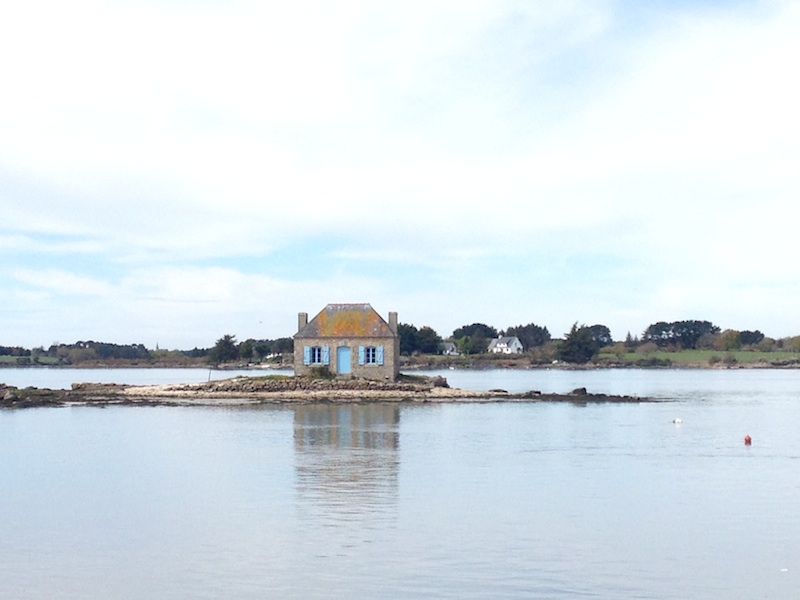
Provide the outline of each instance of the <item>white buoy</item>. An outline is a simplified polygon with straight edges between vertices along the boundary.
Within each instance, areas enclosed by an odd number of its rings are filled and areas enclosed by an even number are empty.
[[[680,418],[677,418],[673,419],[672,423],[676,424],[680,424],[683,423],[682,419]]]

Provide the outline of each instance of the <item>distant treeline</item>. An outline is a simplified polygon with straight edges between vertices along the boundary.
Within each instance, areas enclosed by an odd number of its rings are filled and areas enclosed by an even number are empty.
[[[0,346],[0,362],[22,365],[36,364],[59,365],[75,365],[85,363],[112,363],[116,362],[135,363],[152,363],[187,364],[207,362],[211,360],[214,348],[195,348],[191,350],[174,350],[148,349],[142,344],[119,344],[91,341],[79,341],[72,344],[54,344],[47,348],[39,347],[31,349],[20,347]],[[291,352],[292,343],[291,339],[284,338],[277,340],[248,340],[237,345],[237,356],[231,360],[240,359],[246,362],[258,362],[282,352]]]
[[[765,352],[785,351],[800,352],[800,336],[778,339],[769,338],[759,331],[724,329],[707,320],[683,320],[671,322],[659,321],[647,327],[641,335],[627,334],[624,340],[614,340],[607,326],[600,324],[588,325],[575,323],[561,338],[552,338],[548,328],[532,323],[507,327],[504,331],[483,323],[473,323],[458,328],[445,340],[429,327],[418,329],[411,325],[400,325],[401,354],[430,353],[434,346],[445,348],[447,342],[451,343],[450,350],[462,355],[474,355],[487,352],[491,340],[498,337],[517,337],[522,345],[524,352],[530,355],[532,363],[545,363],[556,361],[583,363],[594,359],[601,351],[618,355],[632,352],[649,353],[653,351],[710,350],[724,351],[751,350]]]
[[[18,347],[8,347],[0,346],[0,357],[17,357],[17,364],[61,364],[70,365],[90,361],[146,361],[153,358],[153,352],[149,350],[142,344],[121,345],[117,344],[91,341],[79,341],[72,344],[54,344],[46,349],[40,347],[29,349]]]
[[[400,353],[405,356],[441,354],[445,352],[468,356],[486,354],[492,340],[501,337],[517,337],[533,363],[549,363],[553,361],[584,363],[596,358],[601,351],[618,355],[630,352],[649,353],[656,349],[670,351],[705,349],[724,351],[750,349],[768,352],[781,350],[800,351],[800,337],[775,340],[758,331],[722,329],[708,320],[685,320],[670,322],[658,322],[648,326],[640,336],[627,335],[624,341],[614,341],[608,327],[602,324],[586,325],[575,324],[562,338],[552,338],[547,327],[532,323],[499,329],[483,323],[474,323],[457,328],[446,339],[429,326],[418,327],[412,324],[400,323],[398,327]],[[290,337],[264,343],[251,340],[237,342],[235,336],[228,334],[219,339],[207,354],[208,361],[213,364],[237,361],[259,361],[270,353],[291,353],[293,346]]]
[[[549,362],[555,360],[578,363],[591,361],[600,351],[620,355],[626,352],[697,350],[733,351],[747,349],[769,352],[779,351],[800,352],[800,336],[778,339],[768,338],[761,331],[722,329],[709,321],[685,320],[670,322],[659,321],[648,326],[642,334],[634,336],[628,333],[624,340],[612,340],[609,328],[602,324],[584,325],[575,324],[562,338],[552,338],[547,328],[533,323],[508,327],[504,330],[482,323],[474,323],[457,328],[446,339],[429,326],[418,327],[403,323],[399,323],[400,349],[402,355],[452,353],[471,355],[486,353],[492,339],[504,336],[517,337],[533,362]],[[237,363],[245,364],[269,361],[282,362],[293,352],[293,339],[287,338],[237,341],[234,335],[226,334],[211,347],[188,350],[147,349],[143,344],[124,345],[92,341],[80,341],[73,344],[53,344],[48,349],[0,346],[0,363],[23,365],[30,364],[75,365],[85,363],[170,364],[177,365]]]

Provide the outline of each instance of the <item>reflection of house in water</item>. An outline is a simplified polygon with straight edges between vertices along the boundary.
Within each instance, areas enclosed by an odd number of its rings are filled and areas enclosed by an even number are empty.
[[[313,501],[313,506],[330,512],[329,516],[345,522],[351,522],[372,512],[381,511],[389,504],[395,503],[399,465],[399,407],[388,404],[369,404],[365,405],[311,405],[295,407],[294,417],[295,467],[298,492],[303,500]]]
[[[398,439],[399,410],[397,406],[386,404],[370,404],[366,405],[312,405],[297,407],[295,411],[295,445],[298,450],[317,445],[339,448],[373,448],[398,449]]]

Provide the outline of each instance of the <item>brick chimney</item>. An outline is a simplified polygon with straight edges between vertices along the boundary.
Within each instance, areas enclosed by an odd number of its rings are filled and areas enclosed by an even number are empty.
[[[302,331],[303,328],[307,325],[308,321],[308,314],[304,312],[300,312],[299,314],[298,312],[298,332]]]
[[[398,334],[398,312],[388,312],[388,324],[392,332],[396,335]]]

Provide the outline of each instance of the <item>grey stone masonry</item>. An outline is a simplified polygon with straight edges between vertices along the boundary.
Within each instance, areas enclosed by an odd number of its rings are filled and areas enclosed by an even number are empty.
[[[309,322],[306,313],[298,313],[298,331],[294,338],[294,369],[296,375],[310,375],[325,369],[340,378],[359,378],[383,381],[394,381],[399,373],[399,338],[397,330],[397,312],[389,313],[388,323],[368,304],[330,304]]]

